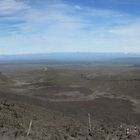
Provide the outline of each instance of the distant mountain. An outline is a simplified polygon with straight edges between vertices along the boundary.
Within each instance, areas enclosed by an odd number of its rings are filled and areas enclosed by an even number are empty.
[[[126,64],[132,64],[137,65],[138,64],[139,66],[140,62],[140,57],[136,56],[134,57],[129,57],[131,56],[124,58],[117,58],[112,60],[113,63]]]
[[[47,54],[32,54],[14,55],[0,55],[0,61],[1,65],[3,63],[38,63],[86,63],[103,62],[113,62],[117,63],[122,62],[120,63],[127,62],[140,62],[140,54],[133,54],[115,53],[49,53]]]

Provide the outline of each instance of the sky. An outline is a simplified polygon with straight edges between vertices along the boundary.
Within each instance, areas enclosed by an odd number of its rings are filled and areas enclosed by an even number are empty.
[[[140,0],[0,0],[0,54],[20,54],[41,53],[64,52],[112,52],[135,53],[140,53]]]

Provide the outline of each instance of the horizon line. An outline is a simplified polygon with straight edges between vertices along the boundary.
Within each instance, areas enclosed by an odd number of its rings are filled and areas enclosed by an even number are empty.
[[[8,54],[0,54],[0,56],[12,56],[17,55],[15,56],[26,55],[41,55],[54,54],[68,54],[73,53],[78,54],[82,53],[80,54],[88,54],[86,53],[91,54],[93,53],[96,54],[94,53],[99,54],[127,54],[125,55],[129,54],[133,54],[140,55],[140,52],[81,52],[75,51],[77,52],[55,52],[41,53],[22,53]]]

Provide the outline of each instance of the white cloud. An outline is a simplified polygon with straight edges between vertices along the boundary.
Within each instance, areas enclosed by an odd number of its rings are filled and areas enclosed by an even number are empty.
[[[78,10],[82,10],[83,8],[82,7],[78,5],[74,5],[74,8]]]
[[[12,14],[16,12],[18,12],[22,10],[27,10],[29,8],[28,5],[27,6],[24,2],[15,0],[1,0],[0,3],[0,12],[1,16],[3,14]]]
[[[138,38],[140,29],[139,23],[136,18],[126,14],[109,10],[105,10],[94,8],[83,7],[78,5],[69,5],[62,2],[48,3],[42,8],[33,7],[24,1],[10,0],[2,0],[0,3],[0,14],[3,14],[2,21],[4,17],[7,21],[25,21],[19,24],[15,22],[9,25],[7,32],[11,34],[8,36],[2,35],[0,39],[0,53],[30,53],[35,52],[39,53],[43,52],[62,51],[120,51],[124,52],[129,51],[134,51],[132,47],[135,47],[135,50],[140,52],[140,42]],[[4,16],[4,14],[12,14],[12,16]],[[14,25],[17,28],[14,30],[9,30],[12,29]],[[132,24],[135,20],[136,24]],[[0,24],[2,22],[0,18]],[[5,25],[2,26],[5,27]]]
[[[110,32],[114,34],[118,35],[122,37],[127,37],[125,38],[129,37],[132,38],[136,38],[140,37],[140,20],[135,20],[135,22],[131,24],[121,27],[120,28],[111,30]]]

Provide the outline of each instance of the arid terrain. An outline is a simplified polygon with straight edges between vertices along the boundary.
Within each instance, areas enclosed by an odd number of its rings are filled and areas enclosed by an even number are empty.
[[[132,65],[106,64],[58,64],[5,64],[1,64],[0,69],[1,73],[0,74],[0,139],[9,140],[14,139],[25,140],[23,139],[44,140],[122,140],[140,140],[140,68]]]

